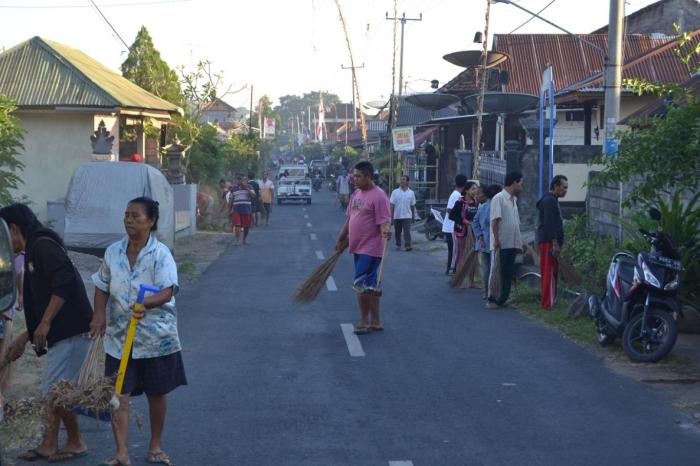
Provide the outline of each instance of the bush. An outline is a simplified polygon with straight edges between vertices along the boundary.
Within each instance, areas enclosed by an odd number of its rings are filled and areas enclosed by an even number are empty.
[[[586,291],[599,292],[605,288],[605,282],[610,260],[616,251],[615,240],[611,237],[598,235],[588,230],[586,216],[576,216],[565,223],[565,241],[562,253],[563,258],[575,268],[583,278],[582,288]]]

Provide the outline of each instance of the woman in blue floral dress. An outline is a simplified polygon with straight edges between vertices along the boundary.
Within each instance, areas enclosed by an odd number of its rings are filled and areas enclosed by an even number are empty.
[[[101,268],[92,278],[95,285],[94,315],[90,330],[93,336],[101,332],[105,334],[104,344],[106,353],[105,372],[108,377],[117,373],[128,326],[132,315],[140,319],[137,329],[120,399],[120,407],[114,414],[112,423],[116,446],[116,454],[102,464],[109,465],[130,465],[127,440],[129,397],[146,393],[149,405],[151,437],[147,458],[148,463],[172,464],[162,449],[161,440],[165,419],[168,393],[179,386],[187,384],[181,354],[174,295],[178,292],[177,267],[169,249],[156,238],[158,215],[158,202],[142,197],[130,201],[125,211],[124,224],[127,236],[107,248]],[[161,291],[146,297],[142,312],[133,309],[140,285],[153,285]]]

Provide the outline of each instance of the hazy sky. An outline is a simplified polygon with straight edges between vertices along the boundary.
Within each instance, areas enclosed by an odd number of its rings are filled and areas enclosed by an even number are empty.
[[[189,67],[202,58],[211,60],[215,68],[223,71],[227,82],[237,88],[253,82],[256,98],[265,93],[275,100],[282,95],[325,89],[338,94],[345,100],[351,99],[351,73],[340,66],[350,64],[344,37],[334,0],[95,0],[107,19],[130,46],[142,24],[147,27],[163,57],[172,68],[181,65]],[[486,0],[399,0],[397,12],[414,18],[423,13],[423,22],[407,22],[405,34],[404,78],[409,92],[429,90],[429,80],[438,79],[442,85],[462,70],[442,60],[443,54],[478,47],[472,43],[475,31],[483,29]],[[126,56],[126,48],[87,0],[0,0],[0,47],[8,48],[37,35],[77,48],[116,71]],[[391,91],[393,21],[385,20],[385,13],[393,14],[393,0],[341,0],[349,30],[356,65],[366,64],[358,73],[362,100],[366,102],[387,97]],[[607,23],[609,0],[556,0],[542,15],[574,32],[588,33]],[[491,10],[491,33],[507,33],[528,19],[528,15],[510,5],[496,3]],[[517,32],[557,32],[551,27],[535,18]],[[247,106],[249,95],[245,91],[224,99],[236,106]],[[526,8],[536,12],[552,0],[518,0]],[[638,10],[655,0],[627,0],[627,13]]]

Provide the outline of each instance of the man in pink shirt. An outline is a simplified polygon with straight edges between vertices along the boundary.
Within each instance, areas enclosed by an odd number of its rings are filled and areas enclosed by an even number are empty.
[[[347,219],[339,235],[336,245],[336,250],[341,250],[344,239],[349,238],[349,253],[354,254],[355,276],[353,287],[356,291],[360,313],[360,320],[355,328],[355,334],[362,334],[383,330],[380,319],[379,306],[379,297],[365,292],[377,287],[377,272],[382,260],[385,242],[391,238],[391,217],[389,200],[386,194],[373,183],[374,168],[369,161],[361,161],[354,167],[353,176],[354,183],[357,189],[352,193],[347,210]]]

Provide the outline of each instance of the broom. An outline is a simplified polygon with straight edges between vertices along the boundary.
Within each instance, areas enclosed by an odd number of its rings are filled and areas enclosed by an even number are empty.
[[[559,266],[559,271],[561,274],[562,280],[573,285],[580,285],[584,282],[581,276],[572,265],[565,260],[561,254],[557,258]],[[539,267],[540,265],[540,254],[530,245],[526,243],[525,247],[533,259],[534,264]]]
[[[471,228],[467,228],[467,236],[461,258],[456,271],[449,283],[450,287],[455,288],[461,288],[463,285],[467,277],[473,272],[478,261],[478,255],[475,249],[475,239]]]
[[[501,290],[500,253],[500,249],[496,249],[492,251],[491,264],[491,270],[489,286],[490,297],[496,299],[500,296]]]
[[[346,238],[341,245],[341,249],[337,251],[316,268],[298,288],[293,295],[293,301],[299,304],[309,304],[317,298],[340,257],[348,246],[348,241]]]

